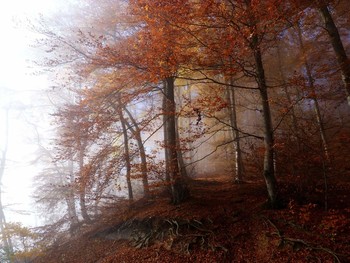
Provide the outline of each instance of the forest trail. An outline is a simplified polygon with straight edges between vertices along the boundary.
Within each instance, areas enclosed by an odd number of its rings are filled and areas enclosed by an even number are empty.
[[[93,226],[89,226],[80,234],[63,243],[59,243],[33,262],[99,262],[263,262],[348,262],[350,248],[349,237],[350,230],[349,207],[325,212],[318,204],[298,204],[292,200],[283,210],[266,210],[266,190],[262,182],[235,184],[227,177],[220,176],[213,178],[198,178],[190,182],[191,197],[181,205],[171,205],[166,194],[147,200],[141,199],[130,205],[124,204],[107,209],[100,219]]]

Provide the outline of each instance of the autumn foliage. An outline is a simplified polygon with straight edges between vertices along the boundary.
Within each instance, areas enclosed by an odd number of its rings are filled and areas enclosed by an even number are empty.
[[[205,199],[206,184],[198,188],[196,178],[228,176],[234,186],[227,181],[214,189],[219,192],[225,190],[223,213],[216,213],[210,224],[202,218],[194,217],[207,227],[208,232],[191,221],[176,229],[194,228],[197,232],[174,234],[174,245],[183,246],[180,253],[190,254],[191,246],[200,260],[202,255],[196,249],[204,247],[210,258],[222,262],[229,259],[243,262],[248,249],[243,246],[236,248],[234,240],[244,242],[256,237],[256,252],[248,259],[257,262],[260,255],[264,262],[284,262],[283,251],[292,254],[291,258],[296,262],[304,257],[318,259],[323,257],[340,261],[346,245],[323,241],[327,237],[335,239],[338,234],[343,239],[348,225],[348,208],[335,203],[335,191],[343,181],[348,189],[349,169],[347,159],[350,141],[348,95],[348,13],[344,12],[345,1],[291,1],[274,0],[202,1],[182,0],[166,1],[156,0],[108,1],[101,1],[100,10],[83,19],[92,26],[83,28],[76,24],[67,33],[60,35],[45,28],[39,31],[45,35],[43,43],[50,53],[42,63],[56,72],[62,89],[58,91],[70,98],[59,105],[54,115],[56,128],[55,149],[50,171],[55,175],[54,183],[47,177],[41,184],[61,189],[60,198],[54,205],[65,208],[66,214],[57,226],[60,232],[69,227],[72,237],[87,224],[100,220],[107,207],[124,198],[128,200],[124,206],[128,221],[132,217],[133,205],[151,203],[156,207],[157,200],[167,200],[183,209],[200,213],[204,211],[186,206],[186,201],[205,206],[212,201],[219,206],[220,193],[214,201]],[[239,208],[243,218],[249,218],[249,223],[238,222],[250,234],[249,238],[235,228],[236,219],[229,198],[237,190],[237,196],[232,196],[233,200],[245,197],[244,204]],[[165,214],[160,224],[171,217],[170,225],[176,228],[176,216],[185,217],[184,212]],[[232,231],[226,242],[222,233],[215,237],[215,228],[222,228],[226,223]],[[249,208],[253,203],[250,198],[258,200],[262,214],[255,218]],[[181,243],[180,237],[198,236],[198,240]],[[145,242],[157,246],[157,237],[150,235]],[[297,250],[302,247],[297,257],[287,249],[289,245]],[[86,0],[86,10],[100,5]],[[53,205],[38,194],[38,201]],[[145,217],[148,212],[141,209],[140,218]],[[250,195],[244,195],[240,187],[247,189]],[[281,211],[270,211],[265,208],[281,208]],[[167,253],[158,248],[158,253],[166,257]],[[322,256],[315,255],[313,251],[321,251]],[[262,227],[267,234],[262,236]],[[321,230],[320,236],[313,235]],[[322,224],[322,230],[315,224]]]

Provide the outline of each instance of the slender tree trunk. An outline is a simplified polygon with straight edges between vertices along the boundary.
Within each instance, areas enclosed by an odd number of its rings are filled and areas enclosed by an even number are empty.
[[[170,155],[171,155],[169,147],[166,145],[169,139],[168,138],[168,132],[167,134],[168,128],[168,113],[166,112],[167,102],[167,98],[165,94],[164,94],[162,103],[163,115],[163,116],[164,144],[165,172],[165,179],[169,187],[170,192],[171,190],[171,184],[170,169],[169,171],[170,165]],[[164,81],[164,90],[166,85],[166,81]]]
[[[86,222],[90,222],[91,220],[88,214],[86,204],[86,180],[81,175],[82,181],[80,182],[79,189],[79,199],[81,214],[83,218]],[[79,170],[81,174],[83,172],[84,160],[84,148],[80,140],[82,139],[79,139],[79,152],[78,154]]]
[[[234,141],[235,163],[235,172],[234,181],[237,183],[241,183],[243,175],[244,167],[243,168],[242,152],[240,144],[240,137],[237,122],[236,101],[235,95],[235,91],[232,87],[228,87],[227,91],[228,95],[229,109],[230,123],[232,127],[232,136]],[[230,84],[233,84],[233,80],[231,76],[230,80]]]
[[[2,202],[2,180],[5,172],[5,168],[7,157],[8,146],[9,138],[9,109],[6,109],[5,124],[5,138],[4,143],[5,141],[4,149],[2,149],[2,151],[0,163],[0,229],[2,236],[2,241],[4,245],[4,251],[6,255],[6,257],[11,261],[9,262],[13,262],[12,256],[14,252],[13,250],[13,246],[11,238],[9,237],[7,232],[6,231],[6,219]]]
[[[338,29],[335,24],[331,14],[327,5],[323,0],[319,10],[321,15],[324,21],[326,30],[328,34],[340,68],[342,76],[342,80],[346,91],[348,104],[350,105],[350,62],[343,45]]]
[[[169,77],[165,79],[164,92],[165,99],[164,104],[165,124],[164,131],[166,154],[167,163],[168,167],[167,169],[169,172],[171,183],[172,202],[175,204],[179,204],[186,198],[187,192],[187,188],[183,179],[181,176],[178,165],[177,151],[176,146],[177,146],[176,133],[175,114],[176,110],[174,94],[174,77]]]
[[[274,134],[270,109],[267,87],[266,82],[264,69],[262,61],[262,57],[260,49],[257,44],[258,40],[257,34],[253,38],[255,66],[256,66],[257,80],[259,90],[262,104],[263,115],[264,125],[264,144],[265,148],[264,161],[264,170],[263,174],[267,188],[270,205],[274,208],[278,206],[278,202],[277,191],[278,187],[274,169]]]
[[[67,206],[67,212],[69,217],[70,227],[72,230],[79,224],[79,220],[77,214],[75,201],[74,194],[74,189],[71,185],[68,190],[67,194],[65,198]],[[73,177],[74,170],[73,161],[69,161],[69,183],[72,185],[74,182],[74,175]],[[57,167],[57,172],[61,172],[60,171]]]
[[[119,108],[118,113],[122,127],[123,132],[124,144],[124,154],[126,170],[126,178],[128,190],[128,196],[130,203],[133,199],[133,193],[131,181],[131,167],[129,149],[129,143],[127,131],[126,126],[126,121],[124,118],[122,110],[121,105],[120,97],[118,97]]]
[[[69,218],[71,225],[74,225],[78,223],[79,221],[77,215],[76,208],[74,200],[74,196],[71,190],[69,190],[69,193],[67,197],[66,198],[67,210]]]
[[[291,136],[296,144],[296,150],[297,154],[299,154],[301,149],[301,144],[300,140],[299,131],[298,121],[295,112],[295,105],[293,105],[293,102],[288,88],[286,79],[285,74],[283,68],[283,64],[281,60],[282,59],[281,54],[280,47],[278,44],[277,48],[278,62],[279,73],[282,83],[284,93],[286,97],[288,103],[288,107],[291,107],[290,112],[290,118],[291,122],[292,134],[295,136]],[[293,175],[296,175],[298,171],[298,165],[295,164],[295,162],[292,162],[292,171],[291,171]],[[292,151],[290,151],[291,153],[292,155]],[[290,158],[292,157],[290,154]]]
[[[187,157],[189,159],[189,163],[192,164],[193,164],[195,155],[196,155],[193,150],[194,149],[192,140],[189,140],[187,144],[187,148],[189,149]],[[191,134],[191,127],[192,119],[190,115],[188,118],[187,124],[188,134],[187,132],[189,139],[192,135]],[[187,90],[189,98],[189,102],[191,106],[192,103],[192,93],[191,84],[190,86],[187,82]],[[190,177],[191,176],[194,174],[196,174],[196,166],[194,165],[190,165],[189,168],[190,172],[189,170]]]
[[[93,210],[93,214],[95,218],[100,214],[99,211],[100,213],[99,204],[100,206],[102,196],[106,185],[106,181],[104,180],[101,181],[103,182],[98,182],[98,183],[95,189],[95,193],[98,193],[98,195],[96,195],[94,199]],[[98,171],[97,169],[98,177],[99,178],[104,178],[108,177],[104,168],[104,161],[101,160],[98,166]]]
[[[65,201],[67,206],[67,210],[68,220],[70,224],[69,228],[71,235],[74,235],[79,224],[79,219],[77,213],[75,200],[74,185],[75,182],[74,177],[74,165],[73,158],[69,161],[68,168],[68,174],[69,172],[68,181],[69,179],[68,184],[70,185],[65,193],[64,198]],[[54,168],[55,166],[56,173],[62,175],[60,178],[60,184],[63,185],[67,184],[67,178],[62,178],[66,171],[62,171],[54,161]],[[47,149],[43,148],[45,150],[46,154],[50,156],[53,160],[53,156],[51,156],[51,153]]]
[[[80,206],[83,219],[87,222],[91,221],[91,220],[87,212],[86,201],[85,192],[83,191],[81,191],[79,195]]]
[[[177,147],[177,155],[179,167],[180,172],[181,176],[181,177],[186,178],[188,177],[186,167],[184,160],[182,151],[181,146],[180,138],[179,127],[179,119],[180,118],[176,117],[176,129]]]
[[[279,69],[279,74],[282,82],[283,88],[288,104],[291,108],[290,112],[292,128],[297,145],[297,149],[298,153],[300,151],[300,147],[299,128],[297,118],[295,112],[294,106],[292,106],[293,102],[289,91],[287,85],[285,74],[283,68],[283,64],[281,60],[281,55],[280,46],[277,46],[278,63]]]
[[[270,206],[274,208],[278,207],[279,203],[278,196],[278,186],[277,181],[275,176],[274,161],[275,154],[274,147],[274,133],[269,102],[268,93],[265,74],[262,60],[262,56],[260,46],[259,34],[258,29],[256,25],[256,19],[253,14],[251,17],[252,31],[252,36],[250,42],[250,47],[253,52],[254,60],[255,61],[256,79],[260,95],[262,106],[264,129],[264,148],[265,146],[263,174],[265,181],[267,189]],[[251,0],[245,0],[248,11],[252,6]]]
[[[299,23],[297,26],[298,39],[301,51],[304,58],[304,65],[306,70],[306,74],[308,82],[309,88],[312,94],[312,100],[314,105],[314,109],[318,126],[319,126],[320,135],[323,147],[324,154],[327,160],[329,159],[328,148],[328,144],[325,131],[323,120],[316,91],[314,84],[314,78],[313,80],[311,69],[306,56],[306,53],[304,45],[300,25],[299,27]]]
[[[75,228],[79,223],[78,217],[77,216],[75,204],[74,200],[74,196],[71,195],[71,193],[67,193],[69,194],[65,197],[65,199],[67,206],[67,211],[69,219],[71,233],[73,233]],[[67,191],[71,192],[70,190]]]
[[[180,175],[181,173],[182,178],[188,178],[185,161],[184,161],[180,138],[181,138],[179,128],[179,116],[176,116],[175,119],[176,136],[177,142],[177,154],[179,165]],[[182,109],[182,105],[181,92],[179,88],[177,93],[178,105],[181,110]]]
[[[3,209],[2,199],[0,195],[0,229],[2,236],[2,241],[4,245],[3,248],[6,258],[10,260],[10,262],[13,262],[13,254],[14,254],[12,241],[6,230],[6,220],[5,215]]]
[[[150,194],[149,189],[148,177],[147,158],[146,153],[142,139],[141,133],[141,129],[140,129],[138,124],[135,119],[127,108],[128,107],[124,106],[124,110],[127,114],[134,127],[133,129],[129,122],[125,120],[125,122],[128,127],[132,132],[134,135],[138,145],[141,162],[141,169],[143,186],[144,194],[145,197],[149,197]]]
[[[79,226],[79,221],[77,216],[75,204],[74,200],[74,196],[71,195],[71,191],[69,188],[69,192],[65,198],[66,203],[67,207],[67,211],[69,219],[69,229],[71,236],[75,235],[77,230]]]
[[[2,241],[4,245],[3,247],[4,253],[5,251],[6,258],[10,260],[10,262],[13,262],[12,256],[14,254],[12,241],[6,230],[6,223],[7,225],[5,214],[3,209],[2,198],[0,193],[0,229],[2,237]],[[2,191],[1,187],[0,186],[0,191]]]

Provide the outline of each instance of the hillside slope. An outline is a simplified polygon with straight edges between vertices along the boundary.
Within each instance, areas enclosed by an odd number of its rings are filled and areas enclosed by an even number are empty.
[[[191,198],[181,205],[173,207],[165,195],[149,200],[138,200],[130,206],[123,204],[107,210],[101,219],[77,236],[48,249],[44,255],[33,261],[38,263],[61,262],[83,263],[94,262],[98,263],[117,262],[308,262],[350,262],[350,210],[349,183],[334,184],[329,193],[329,209],[326,213],[322,207],[322,194],[316,195],[321,191],[315,191],[315,195],[310,197],[310,202],[301,203],[291,185],[281,183],[281,193],[285,201],[285,208],[278,210],[270,210],[265,207],[266,197],[263,182],[235,185],[225,178],[208,180],[197,179],[191,182]]]

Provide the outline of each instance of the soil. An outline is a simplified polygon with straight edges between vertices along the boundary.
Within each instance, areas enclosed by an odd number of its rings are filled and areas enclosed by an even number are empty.
[[[246,182],[234,185],[228,177],[218,177],[216,178],[199,178],[190,182],[190,198],[180,205],[171,205],[166,194],[161,194],[147,200],[141,199],[131,204],[121,202],[112,207],[106,208],[101,217],[92,224],[81,229],[79,234],[67,240],[62,240],[51,247],[42,255],[33,261],[38,263],[61,262],[91,263],[130,262],[262,262],[350,262],[350,181],[331,182],[328,190],[327,211],[325,211],[325,200],[322,188],[309,189],[304,193],[286,178],[280,184],[280,196],[284,196],[282,209],[272,210],[267,207],[266,190],[262,181]]]

